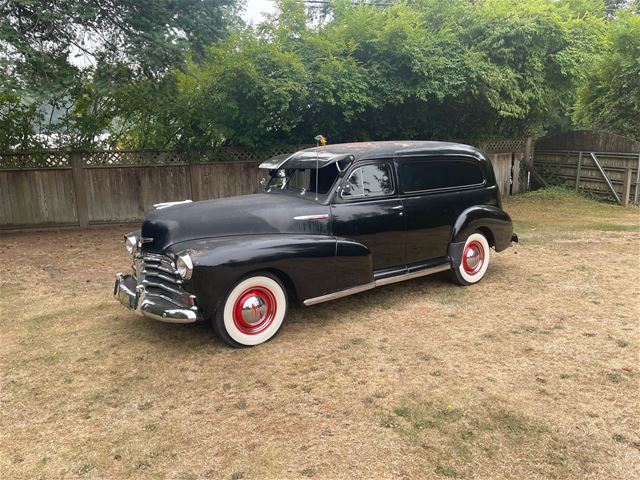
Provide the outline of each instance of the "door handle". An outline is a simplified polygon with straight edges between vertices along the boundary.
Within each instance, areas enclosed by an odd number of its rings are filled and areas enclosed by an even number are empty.
[[[404,214],[403,207],[404,209],[403,205],[400,205],[392,207],[392,209],[398,211],[399,209],[399,216],[403,216]]]

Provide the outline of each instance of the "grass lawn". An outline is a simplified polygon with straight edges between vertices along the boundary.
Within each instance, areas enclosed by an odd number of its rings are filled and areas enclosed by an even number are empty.
[[[640,214],[637,208],[623,209],[551,189],[505,201],[522,243],[491,258],[488,275],[478,286],[456,288],[444,274],[393,285],[311,308],[294,307],[279,336],[261,347],[237,350],[224,346],[205,325],[173,326],[134,316],[112,299],[113,273],[130,268],[121,239],[124,228],[1,235],[0,325],[0,478],[334,478],[551,478],[640,479],[640,260]]]

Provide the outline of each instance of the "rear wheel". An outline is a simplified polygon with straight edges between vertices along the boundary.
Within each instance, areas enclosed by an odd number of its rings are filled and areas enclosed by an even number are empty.
[[[236,284],[219,304],[213,322],[214,329],[221,339],[231,346],[238,347],[253,346],[266,342],[277,333],[281,326],[287,311],[287,299],[286,290],[280,281],[273,275],[261,272],[244,278]]]
[[[471,285],[479,282],[484,276],[488,268],[490,260],[490,246],[485,236],[479,232],[475,232],[467,238],[465,243],[460,264],[457,268],[452,269],[452,276],[455,282],[461,285]]]

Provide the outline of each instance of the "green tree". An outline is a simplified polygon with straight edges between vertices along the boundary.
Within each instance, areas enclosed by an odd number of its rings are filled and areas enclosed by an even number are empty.
[[[612,21],[605,38],[604,47],[600,55],[596,56],[592,64],[588,69],[589,74],[579,89],[578,98],[574,116],[576,123],[585,127],[604,130],[633,138],[640,139],[640,16],[625,12],[621,12],[616,20]]]
[[[185,67],[187,55],[197,60],[202,57],[205,47],[225,35],[229,25],[237,22],[235,0],[77,0],[70,2],[51,0],[0,0],[0,95],[17,100],[23,110],[48,108],[50,113],[33,126],[34,133],[54,134],[59,144],[77,146],[92,146],[100,135],[122,125],[129,125],[130,120],[141,113],[128,107],[162,103],[167,84],[171,84],[175,70]],[[8,148],[14,144],[0,144],[0,148]],[[2,104],[0,110],[9,108]]]
[[[331,15],[318,25],[307,23],[300,3],[288,0],[280,3],[281,14],[255,29],[248,28],[211,49],[201,65],[192,64],[188,71],[180,74],[176,115],[182,126],[176,144],[202,146],[220,143],[251,145],[304,141],[321,132],[332,141],[411,138],[474,138],[535,134],[570,122],[570,108],[574,104],[576,86],[586,61],[593,54],[604,26],[603,3],[583,0],[570,3],[544,1],[488,0],[472,3],[467,0],[425,0],[390,6],[353,5],[345,0],[338,0],[330,5]]]
[[[40,147],[41,146],[34,134],[33,129],[33,125],[42,121],[42,114],[33,103],[28,104],[21,101],[19,97],[0,92],[0,149],[8,149],[9,146],[19,150],[27,150]]]

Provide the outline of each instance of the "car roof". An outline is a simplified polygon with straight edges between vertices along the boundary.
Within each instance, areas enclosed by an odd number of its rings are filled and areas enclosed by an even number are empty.
[[[375,142],[360,142],[335,144],[305,149],[291,154],[279,155],[263,163],[260,168],[315,168],[316,164],[320,168],[345,159],[351,158],[355,161],[380,158],[386,158],[406,156],[417,156],[425,154],[460,154],[469,155],[479,159],[483,159],[482,153],[474,147],[465,144],[435,141],[377,141]]]
[[[337,144],[311,148],[300,151],[291,156],[289,160],[300,159],[315,159],[316,152],[320,158],[343,158],[351,155],[355,161],[376,158],[419,155],[420,154],[448,154],[457,153],[471,155],[475,157],[482,156],[479,150],[469,145],[457,143],[434,141],[379,141],[375,142],[361,142]]]

